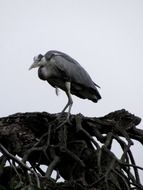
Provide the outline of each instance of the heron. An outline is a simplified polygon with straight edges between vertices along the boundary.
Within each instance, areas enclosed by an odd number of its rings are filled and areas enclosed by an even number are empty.
[[[68,101],[61,113],[65,112],[65,111],[68,107],[68,111],[67,118],[69,118],[73,102],[71,94],[75,95],[80,98],[84,99],[88,99],[96,103],[100,98],[101,100],[101,96],[97,88],[101,88],[94,82],[93,82],[90,76],[84,68],[74,59],[70,56],[65,53],[58,51],[54,50],[50,50],[44,55],[40,54],[34,57],[33,59],[34,63],[30,66],[29,70],[33,69],[34,68],[38,68],[38,75],[41,80],[45,80],[46,81],[52,86],[56,89],[56,94],[58,94],[58,90],[59,88],[63,90],[66,94],[68,98]]]

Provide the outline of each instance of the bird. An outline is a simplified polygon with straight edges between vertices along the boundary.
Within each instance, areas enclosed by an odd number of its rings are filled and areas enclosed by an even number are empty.
[[[56,89],[56,94],[58,94],[58,90],[59,88],[63,90],[66,94],[68,98],[68,101],[61,113],[64,113],[67,108],[68,108],[68,112],[67,116],[68,120],[70,115],[72,104],[73,106],[73,102],[71,94],[83,99],[88,99],[96,103],[97,101],[101,99],[101,96],[97,88],[100,88],[91,78],[89,74],[87,72],[77,61],[67,54],[56,50],[51,50],[44,54],[45,55],[39,54],[33,58],[34,63],[30,66],[29,70],[33,69],[34,68],[38,68],[38,75],[41,80],[45,80],[46,81],[52,86]]]

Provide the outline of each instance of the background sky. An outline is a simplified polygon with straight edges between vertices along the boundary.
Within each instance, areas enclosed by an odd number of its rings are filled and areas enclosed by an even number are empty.
[[[96,104],[88,100],[83,100],[73,96],[74,103],[72,109],[72,113],[81,113],[87,116],[102,116],[110,112],[124,108],[134,114],[143,118],[142,104],[143,92],[143,13],[143,0],[62,0],[15,0],[11,1],[7,0],[0,0],[0,48],[1,52],[0,69],[0,117],[9,115],[18,112],[46,111],[51,113],[60,112],[67,102],[67,98],[64,92],[60,91],[60,95],[57,97],[54,89],[48,83],[44,82],[37,77],[37,70],[27,71],[33,61],[33,57],[39,53],[43,54],[52,49],[62,51],[68,54],[78,61],[87,71],[95,82],[101,86],[100,92],[103,98]],[[137,163],[143,167],[143,161],[140,155],[143,154],[141,147],[138,143],[133,149],[136,155]]]

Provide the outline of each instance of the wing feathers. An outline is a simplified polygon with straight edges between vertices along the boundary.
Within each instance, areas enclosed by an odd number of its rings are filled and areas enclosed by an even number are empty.
[[[75,60],[66,54],[58,51],[53,51],[55,50],[51,51],[50,51],[45,54],[47,60],[48,59],[54,59],[55,65],[63,77],[63,78],[72,83],[73,83],[71,91],[72,90],[74,93],[74,84],[77,84],[78,88],[81,86],[84,90],[83,90],[83,94],[87,94],[84,91],[89,91],[88,95],[89,97],[89,93],[94,94],[95,99],[100,99],[101,97],[96,87],[100,87],[98,85],[94,83],[89,75],[81,65]],[[75,88],[76,93],[73,94],[77,94],[80,97],[84,95],[80,94],[79,94],[77,90]],[[83,96],[82,98],[84,98]],[[91,98],[93,98],[92,96]]]

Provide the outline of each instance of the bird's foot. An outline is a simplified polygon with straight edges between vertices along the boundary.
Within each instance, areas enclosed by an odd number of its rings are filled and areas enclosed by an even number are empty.
[[[62,112],[57,116],[56,120],[60,121],[58,122],[64,121],[70,124],[71,124],[70,119],[70,113]]]
[[[65,125],[65,124],[72,125],[71,121],[70,120],[70,115],[69,114],[64,112],[65,113],[62,113],[57,117],[58,123],[59,124],[56,129],[57,130],[61,127]]]

